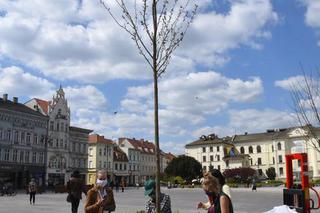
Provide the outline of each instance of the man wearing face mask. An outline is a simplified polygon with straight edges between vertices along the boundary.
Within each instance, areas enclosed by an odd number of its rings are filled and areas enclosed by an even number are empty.
[[[112,189],[108,187],[107,175],[106,171],[102,170],[99,170],[97,174],[97,179],[96,183],[94,187],[88,191],[87,196],[86,202],[84,207],[85,213],[109,213],[115,211],[116,207]]]
[[[150,198],[147,202],[146,209],[146,213],[155,213],[156,211],[156,204],[155,206],[156,198],[156,184],[154,180],[148,180],[145,184],[145,195],[150,197]],[[160,194],[160,212],[163,213],[172,213],[171,207],[171,203],[169,195],[168,195],[161,193]]]

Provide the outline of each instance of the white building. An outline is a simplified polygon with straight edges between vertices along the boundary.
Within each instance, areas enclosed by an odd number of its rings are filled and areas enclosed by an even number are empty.
[[[300,152],[304,152],[308,154],[308,164],[311,178],[320,178],[319,174],[320,158],[320,153],[312,144],[319,147],[319,143],[317,139],[320,134],[320,128],[310,127],[294,127],[290,128],[273,130],[267,130],[267,132],[250,134],[246,133],[242,135],[235,135],[232,137],[219,138],[215,135],[203,136],[198,140],[186,145],[186,154],[198,160],[202,165],[204,170],[207,170],[211,166],[220,170],[223,171],[228,168],[243,167],[247,165],[249,160],[249,166],[257,170],[259,176],[264,177],[268,168],[273,167],[275,168],[278,178],[285,178],[286,171],[285,162],[285,155],[288,154]],[[230,150],[228,153],[229,146],[234,146],[233,154],[238,158],[233,157],[230,162]],[[298,176],[299,167],[298,166],[298,162],[294,162],[294,170]],[[316,134],[316,137],[311,136]]]

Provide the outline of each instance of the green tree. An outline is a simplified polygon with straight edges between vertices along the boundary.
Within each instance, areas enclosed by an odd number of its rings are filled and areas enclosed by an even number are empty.
[[[198,161],[191,157],[183,155],[181,155],[170,162],[165,170],[165,174],[172,176],[179,176],[183,178],[184,180],[191,181],[191,180],[199,177],[202,176],[202,167],[200,163]]]
[[[271,167],[266,170],[266,175],[268,176],[269,180],[275,180],[276,176],[276,172],[274,167]]]

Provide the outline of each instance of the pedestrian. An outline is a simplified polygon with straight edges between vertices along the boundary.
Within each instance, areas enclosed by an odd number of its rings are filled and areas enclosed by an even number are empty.
[[[33,205],[31,204],[35,205],[35,197],[37,189],[37,185],[34,178],[33,177],[29,183],[28,188],[30,199],[29,197],[30,201],[30,205]]]
[[[108,186],[107,174],[105,170],[99,170],[97,174],[97,178],[96,183],[93,188],[88,191],[86,201],[84,207],[84,209],[85,213],[109,213],[115,211],[116,207],[112,189]]]
[[[121,187],[122,192],[124,192],[125,184],[125,182],[123,178],[121,180],[121,185],[120,183]]]
[[[151,198],[147,201],[146,208],[146,213],[156,213],[156,184],[154,180],[150,179],[145,183],[145,196],[149,196]],[[163,193],[160,192],[160,212],[163,213],[172,213],[171,206],[170,196]]]
[[[80,175],[79,171],[75,171],[71,174],[71,178],[70,179],[67,183],[67,193],[68,191],[67,201],[71,203],[71,209],[72,213],[77,213],[80,200],[81,198],[82,200],[82,192],[86,193],[83,181],[80,179]]]
[[[255,191],[253,190],[257,191],[257,187],[255,178],[253,178],[252,183],[252,191]]]
[[[231,197],[230,188],[225,182],[225,178],[221,172],[217,169],[212,169],[211,172],[212,176],[217,178],[220,186],[221,186],[222,191],[229,196],[230,199]]]
[[[119,181],[117,179],[115,184],[116,188],[116,192],[119,192]]]
[[[206,209],[208,213],[233,213],[233,209],[231,200],[228,195],[223,192],[221,187],[217,178],[213,176],[210,172],[208,172],[204,174],[202,185],[202,186],[209,200],[209,205],[206,203],[199,202],[197,206],[197,208],[201,208]]]

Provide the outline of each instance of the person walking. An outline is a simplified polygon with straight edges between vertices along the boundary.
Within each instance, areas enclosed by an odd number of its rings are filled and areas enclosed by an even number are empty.
[[[67,201],[71,203],[71,212],[73,213],[77,213],[80,200],[81,198],[82,200],[82,192],[86,193],[84,188],[84,184],[82,180],[80,179],[80,175],[79,171],[75,171],[71,174],[71,178],[70,179],[67,183],[67,190],[68,194]]]
[[[120,186],[121,184],[121,191],[124,192],[125,185],[125,181],[122,177],[121,181]]]
[[[84,207],[84,212],[87,213],[109,213],[115,211],[116,207],[115,200],[114,201],[113,191],[108,185],[107,174],[105,170],[99,170],[97,174],[97,178],[96,183],[94,187],[88,191],[87,196],[87,198]]]
[[[252,191],[257,191],[257,187],[255,178],[253,178],[252,183]]]
[[[30,204],[31,206],[32,204],[35,205],[35,197],[37,189],[37,185],[34,178],[32,178],[28,185],[28,188]]]
[[[146,208],[146,213],[156,213],[156,184],[154,180],[149,179],[145,184],[145,196],[149,196],[151,198],[147,201]],[[160,212],[163,213],[172,213],[171,206],[170,196],[165,194],[160,192]]]

